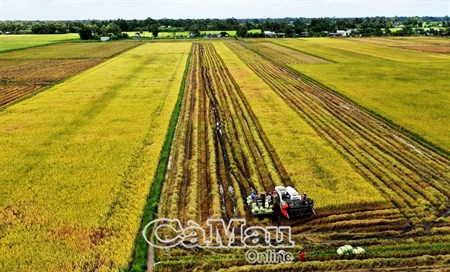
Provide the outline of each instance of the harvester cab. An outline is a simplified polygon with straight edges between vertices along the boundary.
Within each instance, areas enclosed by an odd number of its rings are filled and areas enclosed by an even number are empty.
[[[275,190],[278,195],[280,202],[281,211],[282,215],[289,219],[293,218],[304,217],[311,216],[309,215],[315,214],[314,207],[314,202],[312,198],[307,198],[306,193],[301,197],[298,192],[291,186],[283,187],[285,186],[276,186]]]

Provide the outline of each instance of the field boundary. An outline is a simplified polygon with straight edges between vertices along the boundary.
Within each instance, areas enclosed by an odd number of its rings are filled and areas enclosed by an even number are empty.
[[[153,220],[158,210],[158,204],[166,173],[173,140],[181,109],[189,66],[192,52],[192,46],[188,55],[181,83],[177,101],[173,110],[166,136],[165,141],[162,148],[158,165],[151,188],[148,195],[147,202],[144,209],[140,228],[135,240],[135,244],[133,256],[127,271],[144,271],[146,270],[148,255],[148,250],[149,246],[141,234],[147,223]],[[152,230],[148,228],[150,232]]]

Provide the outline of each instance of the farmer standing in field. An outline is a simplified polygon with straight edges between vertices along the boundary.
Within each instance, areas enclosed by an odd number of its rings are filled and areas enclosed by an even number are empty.
[[[278,222],[277,223],[278,227],[280,224],[280,203],[279,198],[277,193],[273,194],[273,212],[272,223]]]

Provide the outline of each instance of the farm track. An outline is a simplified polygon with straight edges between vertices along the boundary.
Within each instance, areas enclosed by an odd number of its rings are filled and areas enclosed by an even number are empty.
[[[242,207],[242,201],[253,187],[259,191],[271,191],[275,184],[282,182],[290,185],[289,177],[261,128],[239,88],[211,43],[194,43],[181,112],[181,117],[178,124],[163,195],[164,206],[163,213],[166,217],[178,216],[182,222],[191,219],[201,222],[214,215],[219,215],[226,220],[243,216],[251,220],[251,216]]]
[[[355,107],[336,95],[286,67],[275,63],[269,59],[275,58],[276,54],[268,56],[254,50],[244,43],[229,42],[225,44],[259,76],[295,111],[314,128],[316,132],[349,161],[358,172],[380,190],[383,194],[401,213],[384,222],[385,216],[374,211],[361,212],[357,217],[351,217],[339,223],[339,231],[352,230],[360,233],[378,231],[405,230],[424,224],[415,211],[426,203],[433,206],[436,213],[440,205],[450,203],[449,176],[450,162],[448,158],[425,147],[385,124],[363,111]],[[307,226],[294,231],[315,231],[318,226],[314,219],[307,222]],[[330,221],[326,226],[320,225],[320,229],[332,231],[337,226],[337,221]],[[360,220],[361,226],[355,225],[354,220]],[[330,218],[336,216],[331,213]],[[377,226],[371,227],[375,222]]]

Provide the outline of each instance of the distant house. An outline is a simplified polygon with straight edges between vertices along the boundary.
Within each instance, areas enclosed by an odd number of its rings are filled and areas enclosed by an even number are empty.
[[[136,39],[142,38],[141,37],[140,33],[135,33],[132,37]]]
[[[203,37],[208,38],[221,38],[222,36],[222,34],[212,33],[209,32]]]
[[[301,36],[304,37],[309,37],[309,32],[303,31],[305,32],[301,32]]]
[[[276,36],[276,33],[271,31],[264,31],[264,36],[267,37],[272,37]]]
[[[350,30],[337,30],[336,32],[332,33],[328,33],[328,36],[337,37],[346,37],[350,35],[352,31]]]
[[[110,37],[108,36],[101,36],[100,39],[102,42],[109,41],[110,39]]]
[[[267,37],[284,37],[286,36],[285,33],[277,33],[270,31],[264,31],[264,36]]]

